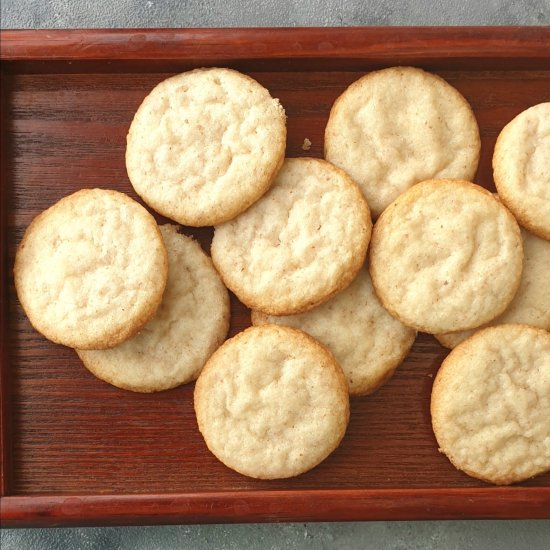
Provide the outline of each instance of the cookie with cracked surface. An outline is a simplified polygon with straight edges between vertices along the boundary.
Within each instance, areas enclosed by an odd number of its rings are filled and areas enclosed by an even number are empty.
[[[370,271],[376,293],[385,307],[404,323],[418,330],[434,334],[471,329],[487,323],[503,312],[512,300],[519,286],[523,264],[523,248],[519,226],[509,211],[488,191],[472,183],[458,180],[429,180],[417,184],[396,199],[379,218],[373,230],[370,252]]]
[[[415,339],[416,331],[404,325],[388,313],[380,303],[374,291],[367,268],[362,268],[352,283],[344,290],[323,304],[307,312],[291,316],[270,316],[257,311],[252,311],[252,321],[254,325],[275,324],[289,326],[300,329],[309,334],[328,347],[344,371],[351,396],[367,395],[373,392],[389,379],[410,349]]]
[[[120,388],[138,392],[153,392],[169,389],[195,380],[209,357],[223,342],[228,332],[230,310],[228,293],[210,260],[198,243],[191,238],[178,233],[176,226],[167,224],[160,227],[168,253],[169,268],[167,285],[160,305],[154,317],[134,337],[111,349],[105,350],[76,350],[83,363],[95,376]]]
[[[268,91],[252,78],[231,69],[211,68],[198,69],[171,77],[158,84],[144,100],[134,117],[127,136],[126,165],[129,178],[135,190],[149,206],[165,216],[185,225],[194,226],[214,225],[229,220],[245,210],[268,190],[283,161],[286,142],[286,118],[284,110],[277,99],[272,98]]]
[[[506,125],[499,135],[495,147],[493,158],[493,171],[495,184],[499,195],[504,204],[510,209],[520,224],[533,233],[550,241],[550,102],[536,105],[522,112]]]
[[[99,349],[112,347],[133,336],[154,314],[161,301],[167,278],[167,253],[158,227],[153,217],[139,204],[123,193],[101,189],[84,189],[64,198],[37,216],[27,229],[16,253],[14,272],[16,291],[22,306],[34,327],[53,342],[84,349]]]
[[[536,236],[521,228],[523,242],[524,256],[524,265],[519,288],[511,303],[502,315],[490,322],[489,326],[500,324],[524,324],[550,331],[550,242]],[[451,349],[472,335],[474,330],[440,334],[435,336],[442,345]]]
[[[441,452],[445,454],[455,467],[476,478],[500,485],[515,483],[550,470],[550,332],[523,325],[501,325],[482,330],[456,347],[444,361],[435,378],[431,400],[432,425]]]
[[[243,214],[232,220],[215,228],[211,251],[213,261],[226,285],[249,307],[274,315],[286,315],[305,311],[322,303],[351,283],[364,262],[372,227],[368,206],[360,190],[347,174],[324,160],[309,158],[294,158],[286,160],[269,192]]]
[[[263,479],[278,479],[296,476],[315,467],[337,448],[345,433],[349,419],[349,399],[345,377],[331,353],[318,342],[301,331],[287,327],[267,325],[261,327],[252,327],[225,342],[210,358],[200,375],[195,386],[194,403],[198,426],[210,451],[228,467],[246,476]]]
[[[325,158],[345,170],[361,186],[375,219],[388,205],[411,186],[423,180],[453,178],[469,180],[473,179],[477,169],[480,151],[480,139],[478,125],[469,103],[454,87],[438,76],[413,67],[394,67],[369,73],[350,85],[333,105],[325,132]]]

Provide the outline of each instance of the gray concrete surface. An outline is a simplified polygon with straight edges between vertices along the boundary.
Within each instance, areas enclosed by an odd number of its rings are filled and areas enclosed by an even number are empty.
[[[442,0],[437,3],[433,0],[374,0],[367,2],[356,0],[296,0],[279,2],[275,0],[219,0],[215,2],[196,0],[136,1],[123,0],[0,0],[1,28],[156,27],[291,26],[404,25],[550,25],[550,0]],[[435,549],[511,549],[548,550],[550,546],[550,521],[442,521],[438,522],[402,522],[181,526],[116,528],[1,530],[0,539],[1,550],[91,549],[151,550],[168,548],[273,550],[278,549],[318,549],[339,548],[352,550],[361,548],[426,550]]]
[[[2,28],[61,28],[84,27],[188,27],[262,26],[389,25],[541,25],[550,23],[550,0],[421,0],[373,0],[369,1],[353,0],[216,0],[140,0],[1,0]]]
[[[308,550],[327,549],[358,550],[362,549],[423,550],[507,550],[548,550],[550,538],[550,523],[541,521],[523,522],[481,521],[460,522],[456,521],[437,522],[392,522],[312,524],[178,526],[113,528],[10,530],[0,533],[2,550],[95,550],[99,549],[120,550],[190,549],[197,550],[215,549],[224,550]]]

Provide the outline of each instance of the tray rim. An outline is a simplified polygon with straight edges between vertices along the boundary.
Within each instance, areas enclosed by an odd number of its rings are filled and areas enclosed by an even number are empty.
[[[103,73],[106,67],[105,62],[124,62],[131,67],[132,62],[155,61],[161,64],[152,70],[149,64],[147,72],[158,72],[165,66],[162,62],[212,65],[216,63],[254,63],[257,70],[269,69],[271,61],[290,69],[311,70],[328,70],[332,67],[346,67],[346,60],[367,61],[369,67],[384,65],[399,58],[400,64],[413,63],[421,59],[430,66],[447,66],[475,68],[482,60],[490,60],[492,65],[509,69],[512,61],[521,69],[540,67],[550,68],[549,55],[550,25],[537,27],[508,26],[404,27],[312,27],[241,28],[131,29],[0,30],[0,62],[4,62],[4,70],[11,70],[10,65],[21,65],[27,72],[40,71],[45,61],[57,68],[62,67],[55,62],[62,62],[65,70],[73,63],[103,63]]]
[[[155,61],[179,64],[250,63],[257,71],[283,64],[282,70],[327,70],[350,60],[356,71],[364,62],[370,67],[387,64],[397,58],[403,63],[413,63],[420,59],[429,64],[443,63],[453,68],[483,69],[485,63],[511,70],[516,67],[550,69],[550,26],[537,27],[409,27],[160,29],[4,30],[0,30],[0,55],[2,74],[65,71],[74,63],[79,71],[115,62],[127,64]],[[7,360],[6,285],[2,283],[1,333],[2,344],[0,377],[1,479],[0,515],[3,527],[100,525],[280,521],[331,521],[489,518],[550,518],[550,487],[412,488],[372,489],[366,488],[342,489],[253,490],[167,494],[15,495],[9,491],[10,433],[9,397],[4,389],[9,378]],[[7,178],[8,143],[2,131],[2,151],[4,158],[0,194],[0,246],[2,281],[7,281],[6,210],[4,196]],[[2,126],[6,123],[9,86],[2,77]],[[390,32],[393,41],[380,43]],[[141,72],[157,72],[165,66],[161,63],[156,69]]]
[[[264,490],[161,494],[102,495],[48,495],[3,497],[0,507],[0,515],[4,527],[34,527],[173,524],[332,521],[349,521],[475,519],[548,519],[550,515],[550,487],[483,487],[485,488],[350,489]]]

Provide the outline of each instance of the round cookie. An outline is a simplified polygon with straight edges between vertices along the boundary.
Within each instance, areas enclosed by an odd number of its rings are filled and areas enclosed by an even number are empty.
[[[196,379],[207,360],[225,339],[229,326],[230,307],[228,293],[208,257],[193,239],[177,232],[177,227],[169,224],[160,227],[168,253],[169,268],[168,280],[162,301],[154,318],[147,323],[137,335],[112,349],[104,350],[76,350],[83,363],[95,376],[118,387],[138,392],[151,392],[169,389]]]
[[[453,178],[469,180],[474,178],[479,160],[480,140],[477,122],[469,104],[457,90],[440,77],[412,67],[392,67],[367,74],[349,86],[334,103],[325,132],[325,158],[346,171],[359,184],[367,199],[374,218],[378,217],[388,205],[411,186],[423,180]]]
[[[399,197],[381,215],[373,230],[370,252],[370,271],[376,293],[387,310],[406,324],[419,330],[434,334],[475,328],[488,322],[503,312],[513,299],[520,282],[523,263],[523,250],[519,227],[510,212],[486,190],[472,183],[458,180],[428,180],[414,186]]]
[[[145,202],[158,212],[185,225],[200,226],[219,224],[232,218],[245,210],[268,190],[283,161],[286,142],[286,116],[277,99],[272,98],[267,90],[252,78],[230,69],[211,68],[195,70],[171,77],[158,84],[144,100],[134,117],[127,136],[126,167],[132,185]]]
[[[346,381],[342,372],[331,353],[314,339],[299,330],[271,325],[251,327],[223,344],[211,357],[197,380],[194,395],[194,403],[198,426],[210,451],[227,466],[244,475],[262,479],[276,479],[296,476],[316,466],[338,447],[345,433],[349,418],[349,400]]]
[[[489,323],[489,326],[500,324],[525,324],[550,331],[550,242],[540,238],[522,229],[524,256],[524,265],[519,288],[510,305],[501,315]],[[442,345],[451,349],[472,335],[474,330],[440,334],[435,336]]]
[[[522,112],[504,127],[497,139],[493,157],[493,171],[495,184],[499,195],[504,204],[510,209],[520,224],[543,239],[550,240],[550,102],[536,105]]]
[[[323,304],[307,312],[291,316],[269,316],[257,311],[252,311],[252,323],[257,326],[271,323],[289,326],[303,330],[326,346],[334,355],[346,377],[351,396],[367,395],[374,391],[390,378],[410,349],[417,333],[393,317],[382,307],[374,291],[367,268],[362,268],[352,283],[344,290]]]
[[[227,285],[247,307],[275,315],[286,315],[305,311],[327,300],[351,282],[364,262],[372,227],[368,206],[358,187],[344,172],[325,161],[311,158],[296,158],[286,160],[269,192],[244,213],[231,221],[216,227],[211,250],[213,262]]]
[[[444,361],[435,379],[431,401],[432,426],[440,449],[456,467],[471,476],[500,485],[522,481],[550,469],[550,333],[524,325],[502,325],[482,330],[455,348]]]
[[[14,272],[16,290],[21,304],[33,326],[51,341],[71,347],[86,349],[101,349],[115,346],[135,334],[154,314],[161,300],[167,278],[167,254],[156,221],[142,206],[124,194],[112,190],[84,189],[62,199],[36,217],[27,229],[16,253]]]

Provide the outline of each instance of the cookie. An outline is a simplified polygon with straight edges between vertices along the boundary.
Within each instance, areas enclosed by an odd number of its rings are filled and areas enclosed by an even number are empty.
[[[489,326],[500,324],[509,324],[513,323],[529,325],[550,331],[550,242],[540,238],[523,229],[522,233],[524,253],[524,265],[519,288],[513,300],[504,313],[489,323]],[[465,331],[435,335],[442,345],[451,349],[472,335],[474,331]]]
[[[143,207],[123,193],[101,189],[84,189],[62,199],[36,217],[27,229],[16,253],[14,272],[16,291],[22,306],[32,325],[48,339],[67,346],[85,349],[101,349],[115,346],[135,334],[154,314],[160,303],[167,279],[167,254],[156,221]]]
[[[195,380],[209,357],[223,342],[228,332],[230,310],[228,293],[208,257],[194,239],[177,233],[177,226],[163,224],[160,228],[168,253],[169,268],[168,280],[162,301],[154,318],[145,325],[137,335],[116,347],[108,350],[76,350],[79,356],[87,368],[97,377],[118,387],[138,392],[151,392],[165,390]]]
[[[500,485],[520,482],[550,469],[550,333],[524,325],[502,325],[482,330],[456,347],[444,361],[435,379],[431,400],[432,425],[440,449],[456,467],[471,476]]]
[[[316,466],[338,447],[345,433],[349,418],[349,400],[345,378],[331,353],[314,339],[302,332],[292,328],[268,325],[261,327],[251,327],[223,344],[211,357],[197,380],[194,395],[194,403],[198,426],[210,451],[227,466],[246,476],[263,479],[276,479],[296,476]]]
[[[370,271],[376,293],[385,307],[404,323],[418,330],[434,334],[470,329],[483,325],[502,313],[511,302],[519,286],[523,263],[522,241],[519,227],[510,212],[486,190],[472,183],[458,180],[428,180],[414,186],[395,200],[382,214],[374,227],[370,251]]]
[[[497,139],[493,157],[493,171],[495,184],[499,195],[504,204],[510,209],[520,224],[543,239],[550,240],[550,102],[536,105],[522,112],[504,127]]]
[[[367,74],[349,86],[333,105],[325,132],[325,158],[343,169],[359,184],[367,199],[374,218],[378,217],[386,207],[411,186],[423,180],[452,178],[472,180],[476,172],[480,154],[480,139],[478,126],[471,108],[465,98],[453,87],[440,77],[412,67],[394,67]]]
[[[417,333],[393,317],[382,307],[374,291],[370,277],[366,268],[362,268],[358,275],[348,287],[325,303],[307,312],[292,316],[269,316],[257,311],[252,311],[252,321],[254,325],[259,326],[269,323],[284,325],[300,329],[309,334],[326,346],[334,355],[346,377],[351,396],[366,395],[374,391],[390,378],[410,349]]]
[[[302,312],[322,303],[351,283],[364,261],[372,228],[369,209],[358,187],[344,172],[325,161],[311,158],[296,158],[286,160],[269,192],[243,214],[232,220],[215,228],[211,251],[213,261],[226,285],[246,306],[274,315],[285,315]]]
[[[202,226],[218,224],[228,220],[245,210],[268,190],[283,161],[286,142],[286,119],[284,111],[277,99],[272,98],[267,90],[252,78],[230,69],[211,68],[195,70],[174,76],[158,84],[144,100],[134,117],[127,136],[126,165],[129,178],[134,188],[147,204],[163,215],[185,225]]]

